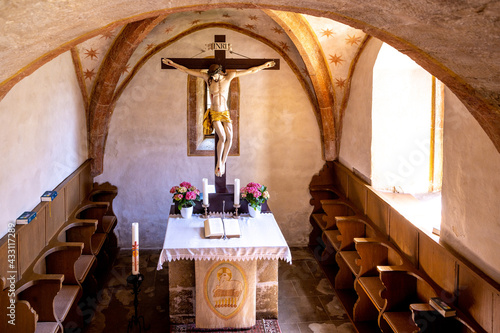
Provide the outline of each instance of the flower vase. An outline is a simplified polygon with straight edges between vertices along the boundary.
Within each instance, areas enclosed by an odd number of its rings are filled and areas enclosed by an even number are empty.
[[[248,208],[249,213],[252,218],[258,218],[260,215],[261,211],[261,207],[260,204],[257,208],[253,208],[253,207],[249,205]]]
[[[185,219],[190,219],[192,215],[193,211],[193,206],[189,207],[182,207],[180,213],[181,211],[181,216]]]

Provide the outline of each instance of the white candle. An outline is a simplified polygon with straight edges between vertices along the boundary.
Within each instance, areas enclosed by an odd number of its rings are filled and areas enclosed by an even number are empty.
[[[208,186],[208,180],[207,178],[203,178],[203,185],[202,189],[203,195],[203,204],[207,206],[209,205],[209,201]]]
[[[139,226],[137,222],[133,222],[135,223],[132,223],[132,274],[134,275],[138,275],[139,273]]]
[[[236,178],[234,181],[234,205],[239,205],[240,203],[240,180]]]

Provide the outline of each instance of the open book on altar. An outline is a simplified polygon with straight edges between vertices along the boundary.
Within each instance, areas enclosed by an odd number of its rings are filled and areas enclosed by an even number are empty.
[[[204,221],[205,237],[210,238],[221,238],[224,234],[224,229],[226,235],[228,238],[237,237],[241,237],[241,232],[238,219],[226,219],[222,220],[221,218],[210,218]]]

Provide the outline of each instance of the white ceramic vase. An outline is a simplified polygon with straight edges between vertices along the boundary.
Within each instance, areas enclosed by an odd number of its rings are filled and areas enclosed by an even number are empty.
[[[193,206],[189,207],[182,207],[181,210],[181,216],[185,219],[190,219],[192,215],[193,211]]]
[[[255,209],[251,206],[249,204],[248,209],[249,213],[252,218],[258,218],[260,216],[261,210],[261,206],[258,206],[257,209]]]

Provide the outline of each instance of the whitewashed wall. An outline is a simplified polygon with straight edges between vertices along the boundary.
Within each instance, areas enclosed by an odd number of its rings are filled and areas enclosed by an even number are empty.
[[[373,75],[373,67],[382,44],[380,40],[372,38],[361,55],[355,69],[352,80],[349,102],[345,111],[341,143],[339,155],[339,161],[350,169],[355,168],[369,179],[371,176],[371,156],[372,128],[372,97]]]
[[[160,57],[190,57],[198,53],[200,46],[213,39],[213,34],[226,34],[227,41],[232,43],[235,51],[250,57],[280,58],[278,54],[264,44],[230,30],[208,29],[188,36],[156,55],[147,62],[131,82],[118,102],[112,117],[104,158],[104,173],[95,179],[99,182],[109,181],[120,189],[113,205],[119,221],[117,229],[120,247],[130,248],[131,223],[137,220],[140,224],[140,242],[142,248],[158,248],[162,246],[169,209],[172,201],[169,188],[185,180],[201,188],[201,178],[208,177],[209,183],[214,184],[214,163],[212,157],[187,157],[186,107],[187,75],[178,71],[160,69]],[[281,69],[277,71],[266,71],[240,78],[240,156],[228,158],[227,181],[232,184],[234,178],[240,178],[242,186],[251,181],[261,182],[269,187],[271,195],[269,203],[284,234],[290,245],[306,245],[310,226],[308,220],[311,210],[308,186],[313,174],[319,171],[324,163],[321,156],[320,134],[312,107],[300,84],[285,62],[281,59]]]
[[[70,53],[68,51],[42,67],[16,85],[0,102],[0,157],[0,198],[2,196],[0,214],[0,236],[6,235],[8,222],[13,222],[23,211],[33,209],[40,201],[40,195],[46,190],[52,190],[87,159],[87,137],[85,112]]]
[[[495,280],[500,283],[500,258],[498,254],[500,234],[500,155],[489,138],[469,112],[453,93],[445,89],[444,149],[443,182],[441,240],[449,244]]]
[[[500,236],[500,155],[486,134],[469,112],[453,93],[446,89],[445,97],[444,144],[444,155],[442,201],[441,240],[447,243],[466,258],[473,262],[483,271],[500,283],[500,259],[497,253]],[[370,169],[371,131],[366,130],[371,128],[371,87],[367,78],[371,78],[374,58],[369,46],[361,57],[353,78],[351,96],[345,118],[340,155],[340,161],[351,169],[355,168],[366,174]]]

